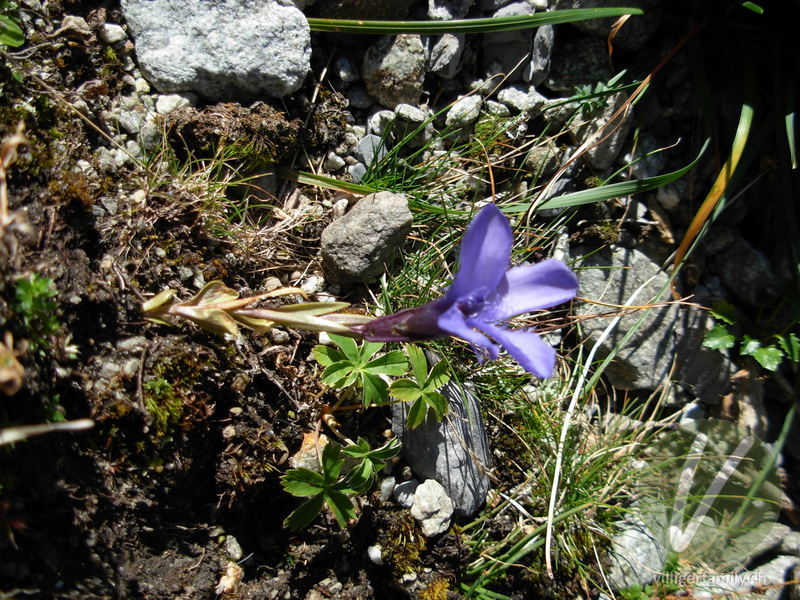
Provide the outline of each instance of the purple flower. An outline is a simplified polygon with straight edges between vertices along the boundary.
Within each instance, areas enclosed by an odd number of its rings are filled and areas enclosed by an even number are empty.
[[[443,297],[418,307],[403,310],[355,327],[355,331],[369,341],[386,342],[412,341],[452,336],[468,341],[481,361],[486,356],[497,359],[500,345],[529,372],[541,378],[551,377],[555,366],[556,353],[533,331],[508,329],[498,325],[517,315],[555,306],[571,300],[576,294],[579,282],[573,272],[560,261],[552,259],[535,264],[509,267],[513,236],[508,220],[495,205],[491,204],[483,208],[469,226],[462,242],[460,253],[460,267],[451,285]]]

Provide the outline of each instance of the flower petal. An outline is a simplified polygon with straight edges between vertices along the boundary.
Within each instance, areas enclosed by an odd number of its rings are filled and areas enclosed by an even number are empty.
[[[499,354],[499,349],[497,345],[493,343],[485,336],[479,332],[475,331],[467,322],[458,307],[453,305],[438,318],[438,327],[442,330],[446,331],[449,335],[460,338],[470,343],[475,353],[479,360],[483,360],[484,357],[478,351],[479,348],[485,350],[491,360],[496,359]]]
[[[510,330],[487,323],[474,323],[503,346],[506,351],[527,371],[540,378],[548,378],[552,376],[555,367],[556,357],[556,351],[546,344],[536,332],[525,330]]]
[[[513,240],[513,235],[508,220],[495,205],[489,204],[483,208],[470,224],[462,240],[459,257],[459,268],[454,280],[445,297],[451,302],[468,295],[471,291],[484,289],[488,292],[495,289],[508,268]]]
[[[485,310],[480,318],[495,321],[505,321],[516,315],[558,305],[568,301],[575,297],[578,287],[578,278],[561,260],[549,259],[533,265],[525,265],[514,267],[508,270],[496,289],[499,299],[493,304],[488,303]]]

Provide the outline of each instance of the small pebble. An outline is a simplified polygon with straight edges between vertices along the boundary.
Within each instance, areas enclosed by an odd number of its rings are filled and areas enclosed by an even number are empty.
[[[372,546],[367,546],[367,554],[370,561],[377,565],[383,565],[384,563],[382,556],[382,550],[380,545],[376,545]]]
[[[388,477],[383,479],[380,485],[380,498],[382,502],[388,501],[392,496],[393,491],[396,485],[396,479],[393,477]]]

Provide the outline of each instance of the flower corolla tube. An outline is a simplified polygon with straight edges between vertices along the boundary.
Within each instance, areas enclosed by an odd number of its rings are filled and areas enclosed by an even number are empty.
[[[508,220],[493,203],[483,208],[470,224],[461,244],[459,268],[452,283],[443,296],[423,305],[403,310],[354,327],[355,331],[369,341],[384,342],[414,341],[452,336],[469,342],[479,360],[498,358],[501,346],[527,371],[540,378],[550,377],[555,369],[556,353],[533,330],[509,329],[500,324],[518,315],[559,305],[576,297],[578,281],[574,273],[560,260],[550,259],[531,265],[510,266],[513,235]]]

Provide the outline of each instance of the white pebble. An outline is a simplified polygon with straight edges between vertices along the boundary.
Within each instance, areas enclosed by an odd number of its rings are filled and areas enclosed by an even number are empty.
[[[378,544],[373,546],[367,546],[367,554],[371,562],[377,565],[383,565],[384,563],[382,556],[382,549]]]

